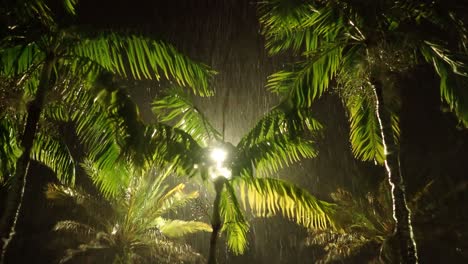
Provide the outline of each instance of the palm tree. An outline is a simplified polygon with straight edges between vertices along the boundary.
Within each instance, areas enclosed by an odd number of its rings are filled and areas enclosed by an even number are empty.
[[[105,193],[98,195],[91,195],[79,188],[73,188],[62,185],[49,185],[46,196],[56,205],[74,206],[74,210],[82,213],[75,219],[71,218],[60,221],[55,225],[55,230],[66,235],[71,235],[80,243],[76,248],[68,250],[59,263],[79,263],[85,259],[109,263],[174,263],[202,263],[203,258],[188,246],[178,243],[174,240],[189,234],[201,231],[211,231],[210,225],[196,221],[186,221],[167,218],[170,213],[186,205],[198,196],[197,192],[184,192],[185,184],[180,184],[170,187],[166,183],[172,167],[162,170],[153,168],[142,171],[129,164],[120,164],[113,169],[114,179],[120,183],[117,191],[111,196]],[[85,166],[92,179],[107,177],[95,164],[87,162]]]
[[[339,189],[330,195],[337,206],[337,210],[343,229],[338,231],[332,230],[311,230],[305,242],[305,246],[320,246],[325,249],[324,254],[316,259],[316,263],[345,262],[349,262],[354,259],[359,263],[363,262],[370,263],[391,263],[395,261],[392,258],[392,248],[388,246],[392,238],[391,234],[393,229],[394,224],[388,217],[392,212],[390,194],[386,187],[385,182],[382,182],[378,187],[367,192],[360,197],[357,197],[350,192],[343,189]]]
[[[317,199],[305,190],[286,181],[275,178],[269,177],[280,169],[286,167],[303,158],[310,158],[316,155],[313,145],[313,135],[321,126],[307,112],[296,109],[289,109],[283,104],[274,109],[259,121],[250,132],[245,135],[236,146],[223,141],[223,137],[207,120],[201,111],[192,104],[188,97],[179,89],[174,89],[165,97],[153,103],[153,110],[162,122],[170,122],[177,128],[187,132],[204,150],[192,164],[191,175],[199,175],[205,180],[212,178],[216,194],[213,205],[212,224],[212,233],[208,263],[216,263],[216,253],[217,239],[222,231],[226,232],[228,246],[233,253],[242,255],[247,245],[246,235],[249,229],[248,223],[244,216],[243,210],[249,209],[256,215],[262,217],[279,214],[307,228],[325,229],[334,227],[332,216],[334,209],[333,205]],[[305,125],[299,122],[299,116],[308,121]],[[239,193],[235,192],[237,186]]]
[[[458,2],[436,1],[429,3],[415,3],[408,1],[375,1],[371,3],[359,1],[301,1],[272,0],[263,2],[260,8],[263,33],[267,40],[267,48],[272,55],[288,50],[302,54],[303,61],[295,63],[291,71],[286,70],[275,73],[269,79],[268,85],[272,91],[281,94],[299,106],[308,106],[328,90],[331,82],[336,87],[348,111],[351,129],[350,140],[354,156],[366,161],[375,161],[384,166],[392,192],[395,226],[395,234],[399,242],[401,261],[405,263],[417,263],[416,243],[413,236],[410,213],[406,201],[405,187],[399,164],[398,121],[399,98],[397,89],[399,76],[422,61],[432,64],[440,78],[440,89],[442,101],[446,102],[464,126],[468,125],[468,99],[464,85],[468,72],[466,56],[467,52],[467,30],[463,19],[467,6]]]
[[[6,248],[13,235],[20,208],[26,182],[27,170],[39,123],[46,99],[53,88],[63,84],[58,80],[64,80],[63,75],[80,76],[80,80],[93,82],[100,73],[106,72],[127,78],[159,80],[161,76],[170,79],[183,86],[191,87],[193,92],[202,95],[209,95],[208,79],[214,73],[203,65],[195,63],[179,53],[171,46],[160,41],[151,40],[140,35],[123,35],[112,32],[94,34],[90,32],[81,31],[75,27],[63,27],[54,20],[55,16],[44,1],[17,1],[15,8],[8,10],[9,33],[0,40],[0,75],[2,79],[23,89],[25,95],[28,95],[34,99],[28,103],[24,126],[19,129],[21,136],[17,141],[22,152],[16,160],[14,177],[12,177],[5,210],[2,216],[0,228],[2,234],[8,236],[3,245],[2,262]],[[74,0],[63,0],[66,12],[71,15],[75,15],[74,8],[78,1]],[[15,143],[10,140],[2,143],[2,148],[8,150],[7,154],[18,154],[18,152],[3,146]],[[2,136],[7,135],[6,130],[2,130]],[[11,161],[6,166],[12,168]]]

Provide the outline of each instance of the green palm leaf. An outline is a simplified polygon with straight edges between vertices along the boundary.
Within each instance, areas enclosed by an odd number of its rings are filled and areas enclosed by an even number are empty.
[[[272,1],[268,2],[264,2],[260,6],[259,10],[261,15],[259,19],[263,27],[262,33],[265,35],[267,40],[266,47],[271,54],[275,54],[290,49],[297,51],[302,47],[309,30],[301,26],[305,16],[309,16],[314,14],[314,10],[311,10],[312,6],[308,4],[298,4],[297,2],[289,1]]]
[[[314,7],[312,3],[290,3],[286,1],[278,1],[268,1],[261,6],[260,10],[262,14],[260,21],[264,28],[263,33],[267,40],[267,47],[272,54],[291,49],[295,51],[304,50],[303,54],[308,60],[294,64],[291,71],[285,70],[272,74],[268,79],[267,87],[274,92],[290,98],[299,106],[310,106],[312,101],[320,97],[328,88],[330,81],[336,75],[341,63],[343,49],[349,44],[346,29],[340,15],[334,13],[333,3],[329,3],[323,7]]]
[[[121,89],[117,89],[107,95],[111,98],[108,103],[102,103],[103,109],[105,106],[105,109],[112,126],[110,130],[114,133],[115,144],[118,144],[122,151],[122,155],[128,157],[139,166],[143,165],[145,158],[144,152],[145,144],[144,140],[145,126],[141,120],[138,107],[131,99],[129,95]]]
[[[380,164],[383,164],[385,157],[381,133],[381,129],[375,111],[375,102],[370,101],[370,98],[360,97],[353,98],[348,98],[347,106],[349,114],[350,124],[350,138],[353,154],[358,158],[365,161],[375,161]]]
[[[314,135],[321,127],[320,123],[311,117],[310,111],[306,109],[295,109],[286,111],[282,110],[283,106],[281,105],[266,115],[241,139],[236,148],[236,153],[233,162],[233,171],[234,175],[246,174],[249,175],[254,175],[254,169],[257,176],[262,176],[277,172],[280,169],[288,166],[304,158],[311,158],[316,156],[316,152],[313,140],[307,139]]]
[[[312,117],[310,111],[307,109],[284,109],[282,108],[289,108],[285,103],[278,106],[270,112],[261,118],[249,132],[241,138],[240,142],[237,144],[237,148],[243,150],[262,142],[267,142],[279,136],[283,136],[286,138],[294,138],[297,136],[308,136],[308,133],[313,133],[321,129],[322,127],[320,123]]]
[[[266,46],[271,54],[276,54],[290,49],[296,52],[303,49],[305,55],[309,55],[318,51],[329,44],[335,43],[336,44],[340,43],[339,38],[343,37],[343,33],[346,29],[343,24],[341,16],[335,13],[334,3],[329,3],[322,7],[316,7],[311,3],[291,3],[291,1],[267,1],[261,5],[260,10],[262,14],[260,21],[263,27],[262,33],[265,35],[267,41]]]
[[[197,221],[170,220],[160,219],[163,221],[160,231],[166,236],[170,238],[175,238],[202,231],[209,232],[213,231],[210,225],[206,223]]]
[[[342,58],[342,48],[340,45],[336,45],[322,53],[318,53],[310,60],[294,64],[291,71],[287,71],[285,70],[274,73],[268,77],[267,88],[271,91],[291,99],[299,107],[310,107],[313,101],[321,96],[325,92],[327,91],[331,80],[337,74]]]
[[[14,77],[26,73],[35,65],[39,63],[44,59],[44,55],[36,43],[25,45],[18,45],[11,47],[0,49],[0,75],[8,77]]]
[[[230,250],[235,254],[243,254],[248,244],[247,235],[248,230],[249,232],[249,224],[245,219],[241,208],[234,190],[232,186],[227,182],[221,194],[220,205],[220,216],[222,220],[222,231],[226,233],[227,244]]]
[[[76,12],[75,10],[77,5],[79,1],[80,0],[63,0],[63,2],[65,9],[69,14],[74,15],[76,14]]]
[[[458,57],[447,49],[440,45],[426,41],[425,44],[421,46],[420,50],[427,62],[432,63],[436,71],[440,78],[440,92],[442,100],[446,102],[464,126],[468,128],[468,92],[466,88],[468,73],[468,65],[467,63],[468,59],[465,54],[462,58]]]
[[[95,164],[91,160],[86,160],[82,165],[88,175],[90,176],[94,183],[99,189],[105,197],[114,197],[120,194],[125,191],[124,186],[128,186],[128,182],[130,181],[129,174],[129,168],[120,162],[116,162],[111,166],[106,166],[104,169]]]
[[[310,228],[321,229],[334,228],[334,223],[332,219],[334,208],[332,204],[319,200],[310,194],[305,190],[295,185],[279,179],[267,178],[262,178],[240,177],[239,181],[241,192],[241,199],[247,201],[254,214],[263,217],[279,214],[305,227]]]
[[[85,97],[80,101],[75,101],[81,103],[78,105],[72,105],[72,113],[68,113],[71,115],[74,125],[77,137],[81,143],[85,154],[90,161],[93,161],[96,167],[104,170],[107,169],[113,170],[121,157],[122,150],[116,141],[116,137],[115,133],[120,131],[113,132],[114,125],[115,125],[109,117],[105,113],[107,112],[98,104],[94,104],[90,97]],[[103,185],[106,186],[118,186],[118,182],[117,184]]]
[[[211,141],[221,141],[221,134],[210,124],[202,112],[194,105],[183,91],[179,89],[172,89],[167,96],[160,99],[155,100],[152,105],[152,110],[158,117],[161,122],[174,122],[174,127],[184,130],[196,140],[200,145],[205,146]]]
[[[287,167],[294,163],[306,158],[312,158],[317,155],[313,141],[299,138],[293,139],[288,139],[283,136],[276,136],[276,137],[256,144],[243,151],[239,151],[233,163],[234,172],[239,172],[239,174],[255,175],[259,177],[269,175],[278,171],[283,168]]]
[[[186,257],[200,257],[190,247],[178,244],[164,237],[178,237],[195,232],[211,230],[209,225],[201,222],[166,219],[160,215],[187,203],[187,201],[197,196],[192,193],[183,193],[184,184],[170,188],[164,183],[173,168],[169,168],[161,171],[155,168],[140,169],[124,163],[120,172],[125,175],[120,177],[120,191],[111,196],[105,194],[104,198],[83,193],[79,189],[60,186],[49,186],[47,197],[56,201],[65,201],[68,206],[71,198],[73,204],[83,208],[86,215],[86,222],[71,219],[59,222],[56,227],[57,230],[63,230],[83,238],[79,248],[71,251],[77,252],[81,249],[106,249],[109,255],[123,261],[138,261],[166,263],[169,256],[176,255],[178,259],[184,259],[182,263],[190,263],[191,259]],[[97,170],[90,163],[87,170],[92,178],[104,178],[107,171]],[[103,256],[104,252],[88,251],[89,256],[96,260]],[[70,259],[78,256],[68,254],[65,258]],[[104,204],[106,208],[99,208],[99,204]],[[98,200],[102,203],[95,204],[94,200]]]
[[[168,79],[174,79],[178,85],[191,87],[193,92],[202,96],[212,95],[212,91],[208,87],[208,82],[214,72],[204,65],[195,63],[178,52],[172,46],[159,41],[155,41],[141,36],[134,35],[126,36],[122,36],[111,33],[107,34],[102,34],[93,38],[86,38],[77,42],[71,52],[74,56],[92,61],[109,72],[126,77],[129,75],[136,79],[150,79],[154,78],[158,81],[162,75]]]
[[[136,213],[132,216],[137,219],[146,219],[147,225],[161,227],[165,222],[159,217],[161,216],[177,210],[178,209],[186,205],[198,197],[198,192],[185,192],[185,185],[181,183],[171,188],[163,183],[167,178],[171,174],[174,172],[174,166],[170,166],[162,169],[143,170],[141,173],[147,177],[133,177],[132,181],[129,188],[131,191],[133,202],[133,207],[136,208]],[[148,177],[148,175],[155,175],[152,177]],[[134,174],[139,170],[137,170],[132,173]]]
[[[147,127],[144,134],[145,150],[145,154],[148,158],[148,164],[167,165],[176,165],[175,168],[178,174],[181,175],[193,176],[194,170],[194,165],[202,163],[205,151],[191,136],[184,131],[161,123],[158,123]]]
[[[39,83],[40,67],[45,57],[36,43],[30,43],[23,45],[17,45],[5,48],[0,50],[0,74],[5,78],[4,82],[9,82],[11,86],[21,87],[25,90],[25,94],[28,98],[33,96]]]
[[[14,21],[8,23],[18,23],[14,26],[31,26],[32,23],[38,23],[43,24],[40,26],[45,26],[50,28],[56,26],[56,24],[53,17],[53,13],[49,7],[47,1],[41,0],[18,0],[8,4],[4,4],[0,7],[0,11],[10,18],[13,17]],[[75,1],[73,0],[64,0],[64,2],[69,1]]]
[[[158,208],[155,212],[160,215],[166,214],[172,211],[174,211],[189,204],[192,201],[198,197],[198,192],[192,192],[188,193],[184,191],[185,185],[183,184],[179,184],[170,190],[163,196],[157,200]]]
[[[17,141],[17,129],[15,124],[12,119],[8,118],[8,116],[2,116],[0,119],[0,181],[0,185],[6,179],[8,178],[9,174],[13,172],[15,168],[17,158],[19,157],[22,152]]]
[[[36,140],[34,141],[33,148],[31,152],[31,158],[42,163],[47,166],[51,168],[56,174],[59,180],[63,183],[73,184],[75,179],[75,163],[70,151],[67,147],[67,145],[58,138],[47,135],[43,133],[39,133],[41,134],[36,135]]]

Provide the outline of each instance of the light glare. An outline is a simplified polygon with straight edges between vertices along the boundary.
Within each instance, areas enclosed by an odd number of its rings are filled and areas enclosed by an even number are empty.
[[[214,167],[216,168],[211,168],[210,173],[210,175],[213,180],[219,177],[223,177],[227,179],[230,179],[232,175],[231,172],[231,170],[225,167]]]
[[[229,168],[225,167],[223,163],[226,161],[228,154],[224,149],[220,148],[212,148],[210,152],[210,156],[211,160],[215,163],[210,168],[210,175],[212,179],[215,179],[219,177],[223,177],[227,179],[231,179],[231,171]]]
[[[222,149],[218,148],[216,148],[211,151],[210,156],[212,160],[218,163],[220,163],[224,162],[227,156],[227,152]]]

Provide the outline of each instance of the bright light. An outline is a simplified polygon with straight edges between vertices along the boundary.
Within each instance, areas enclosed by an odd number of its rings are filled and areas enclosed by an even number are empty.
[[[227,156],[227,152],[225,150],[218,148],[213,148],[210,154],[211,159],[217,163],[219,164],[225,161]]]
[[[231,174],[231,170],[225,167],[221,167],[215,166],[217,167],[212,167],[209,172],[210,174],[210,176],[213,180],[219,177],[223,177],[227,179],[230,179],[232,175]]]
[[[218,169],[219,173],[219,174],[225,178],[230,179],[231,177],[231,170],[229,170],[229,169],[225,167],[222,167]]]
[[[224,149],[218,148],[213,148],[210,153],[210,159],[216,163],[214,165],[210,167],[210,175],[212,179],[215,179],[219,177],[223,177],[227,179],[231,179],[231,171],[230,169],[225,167],[223,163],[226,159],[228,154]]]

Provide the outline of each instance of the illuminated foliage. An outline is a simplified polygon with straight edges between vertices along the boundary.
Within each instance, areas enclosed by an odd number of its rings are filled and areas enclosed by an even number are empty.
[[[61,185],[49,185],[47,192],[47,198],[57,205],[68,205],[72,204],[76,211],[84,212],[85,217],[81,216],[75,220],[71,219],[59,221],[55,227],[56,231],[70,235],[79,241],[77,248],[69,249],[63,257],[60,263],[77,263],[84,257],[98,261],[105,261],[111,263],[201,263],[203,258],[188,246],[176,242],[173,238],[179,238],[189,234],[202,231],[208,232],[212,230],[208,224],[196,221],[186,221],[167,218],[168,213],[184,206],[197,197],[198,192],[186,192],[184,183],[170,187],[164,182],[172,169],[165,171],[153,169],[147,170],[139,174],[129,165],[123,165],[115,168],[115,174],[110,177],[119,182],[118,190],[114,196],[103,200],[100,196],[91,195],[78,188],[72,188]],[[92,178],[103,177],[100,173],[92,164],[88,162],[87,170]]]
[[[223,147],[228,154],[224,165],[231,170],[231,177],[224,181],[220,196],[219,210],[222,226],[222,230],[226,232],[228,246],[236,254],[242,254],[247,247],[247,233],[249,229],[248,223],[244,216],[244,211],[250,208],[255,215],[262,217],[279,214],[308,228],[325,229],[334,227],[332,219],[333,205],[319,200],[300,187],[278,179],[267,177],[280,170],[302,159],[315,157],[316,153],[313,144],[313,138],[320,127],[319,123],[310,116],[307,111],[295,109],[288,109],[282,104],[260,119],[252,130],[245,135],[235,147],[231,143],[217,142],[219,133],[215,131],[203,114],[195,108],[179,90],[171,92],[165,97],[154,102],[153,109],[160,118],[167,122],[173,122],[179,129],[192,128],[187,132],[198,141],[201,146],[205,146],[209,143]],[[209,148],[207,148],[204,157],[200,158],[200,163],[194,164],[193,171],[205,179],[209,178]],[[237,187],[240,195],[235,193]],[[304,119],[309,121],[304,124]]]

